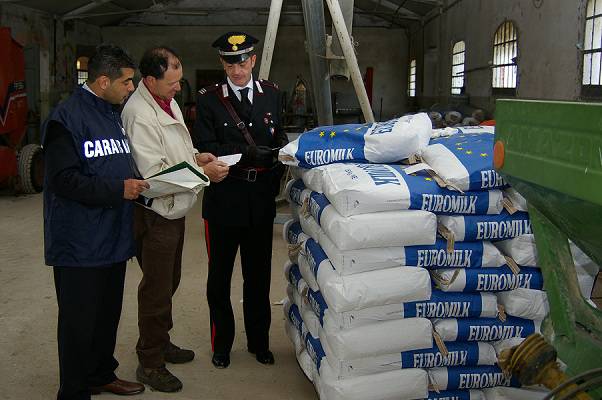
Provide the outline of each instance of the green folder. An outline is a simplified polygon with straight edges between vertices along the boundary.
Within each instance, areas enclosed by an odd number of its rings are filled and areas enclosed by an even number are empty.
[[[208,177],[203,174],[193,167],[188,163],[188,162],[184,161],[182,162],[177,164],[154,175],[150,177],[148,178],[150,178],[177,171],[184,169],[188,169],[189,170],[199,177],[203,182],[208,182]]]

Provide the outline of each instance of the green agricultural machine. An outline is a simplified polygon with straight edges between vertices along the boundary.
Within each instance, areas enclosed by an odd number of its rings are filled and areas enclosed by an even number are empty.
[[[527,199],[541,267],[550,305],[550,314],[541,327],[544,337],[531,336],[515,349],[510,350],[500,362],[505,370],[515,375],[525,384],[543,384],[554,391],[548,398],[559,399],[602,399],[602,312],[586,302],[580,292],[568,240],[572,241],[596,263],[602,266],[602,104],[586,103],[516,100],[499,100],[496,105],[496,140],[494,150],[494,162],[497,169],[511,185]],[[558,369],[556,357],[567,365],[566,375]]]

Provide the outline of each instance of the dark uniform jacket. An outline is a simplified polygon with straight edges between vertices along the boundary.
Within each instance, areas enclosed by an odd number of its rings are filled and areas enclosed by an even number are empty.
[[[284,166],[275,162],[273,168],[258,173],[256,181],[251,182],[233,176],[243,168],[257,167],[247,158],[249,145],[221,100],[220,96],[231,103],[239,116],[246,125],[249,132],[257,146],[266,146],[273,149],[285,145],[288,140],[281,126],[281,93],[273,83],[263,80],[254,80],[254,85],[252,109],[249,116],[244,114],[240,102],[226,81],[201,90],[197,98],[197,117],[193,131],[193,141],[198,152],[209,152],[217,156],[242,153],[243,157],[237,165],[232,167],[230,175],[220,183],[213,183],[203,191],[203,218],[229,226],[251,226],[260,224],[271,223],[275,215],[275,200]]]
[[[45,123],[42,135],[42,143],[46,149],[47,165],[45,179],[44,204],[44,226],[45,260],[48,266],[98,267],[125,261],[135,255],[135,246],[132,235],[133,213],[133,203],[123,199],[124,180],[133,177],[136,169],[130,153],[129,143],[121,124],[119,112],[109,103],[79,86],[72,96],[57,107]]]

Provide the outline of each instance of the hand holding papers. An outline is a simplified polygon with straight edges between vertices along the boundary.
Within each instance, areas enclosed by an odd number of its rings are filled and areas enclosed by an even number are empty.
[[[218,160],[223,162],[227,164],[230,166],[234,165],[239,162],[243,154],[239,153],[235,154],[218,157]]]
[[[182,162],[157,174],[150,177],[145,180],[151,187],[141,194],[147,198],[153,198],[183,192],[190,191],[197,193],[205,186],[209,185],[209,179],[202,173],[186,162]]]

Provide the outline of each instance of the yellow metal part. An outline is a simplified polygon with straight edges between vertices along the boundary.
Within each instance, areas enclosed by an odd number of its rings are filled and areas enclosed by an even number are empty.
[[[519,345],[504,351],[500,354],[498,363],[505,373],[516,376],[523,385],[533,385],[540,384],[552,390],[569,379],[567,375],[559,369],[559,365],[556,360],[557,356],[556,350],[539,334],[532,334]],[[569,384],[556,394],[560,397],[573,391],[578,387],[574,384]],[[570,398],[578,400],[593,400],[590,396],[582,392],[579,392]]]

